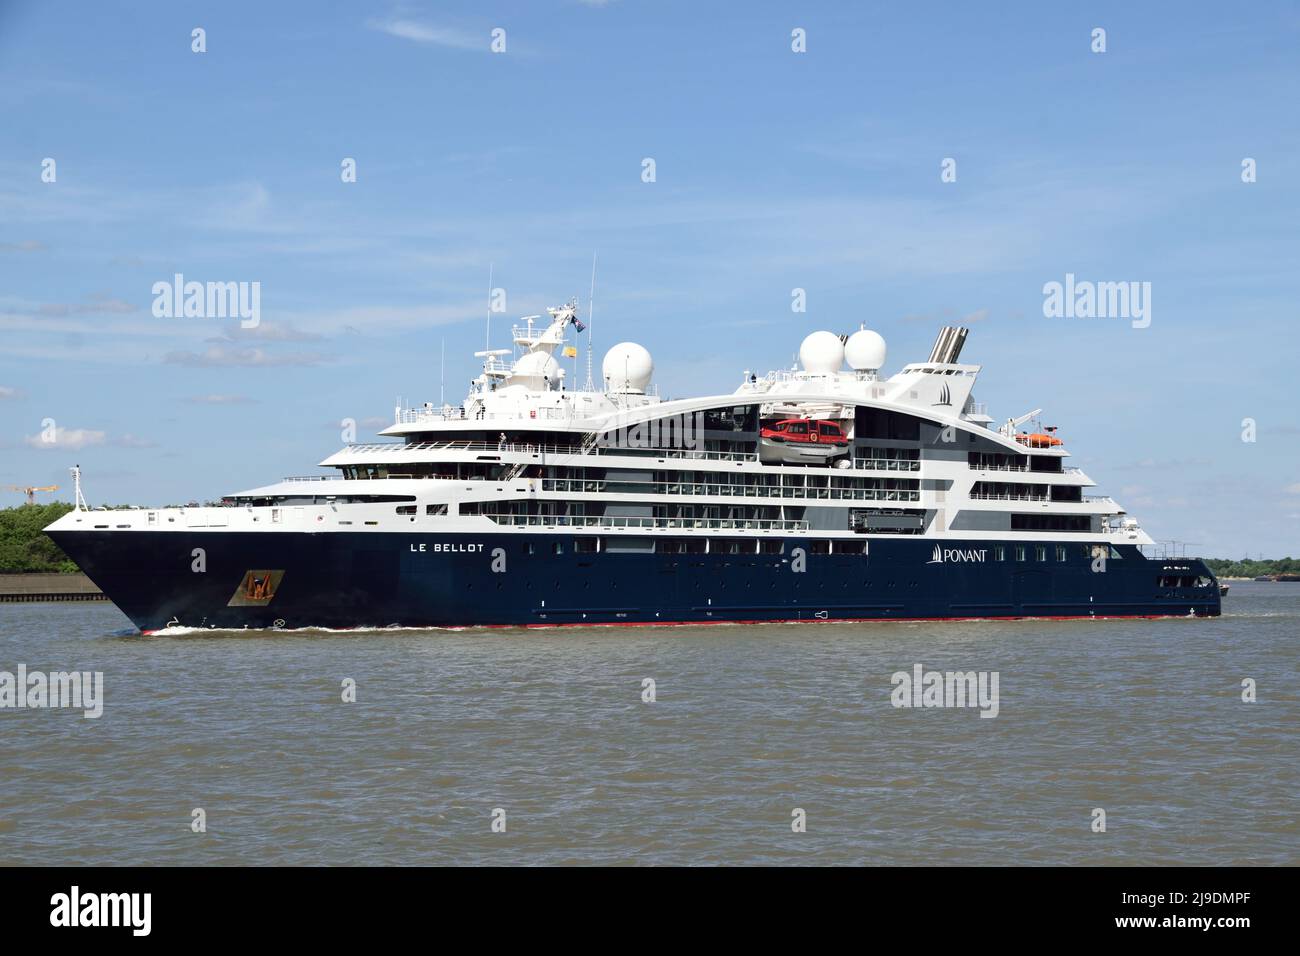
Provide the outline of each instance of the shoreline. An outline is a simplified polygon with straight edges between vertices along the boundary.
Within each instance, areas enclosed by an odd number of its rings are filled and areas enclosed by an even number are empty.
[[[28,573],[0,574],[0,603],[72,602],[89,601],[108,601],[106,595],[83,573]]]

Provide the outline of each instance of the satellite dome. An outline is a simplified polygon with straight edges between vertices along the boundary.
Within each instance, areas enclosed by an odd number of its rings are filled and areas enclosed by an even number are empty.
[[[805,371],[812,374],[833,374],[840,371],[844,358],[844,347],[838,335],[827,331],[818,331],[810,334],[803,340],[799,351],[800,361]]]
[[[624,342],[616,345],[607,352],[602,362],[602,372],[609,391],[616,393],[643,393],[651,380],[654,368],[652,357],[644,347],[636,343]]]
[[[506,383],[511,386],[521,385],[534,390],[544,390],[557,384],[560,377],[560,366],[554,358],[545,352],[528,352],[514,363]]]
[[[884,366],[887,353],[887,346],[882,336],[873,330],[861,329],[850,336],[844,347],[845,357],[850,367],[856,370],[877,370]]]

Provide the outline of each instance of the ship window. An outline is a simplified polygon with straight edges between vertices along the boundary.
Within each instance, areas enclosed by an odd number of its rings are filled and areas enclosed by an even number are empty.
[[[444,516],[448,514],[448,505],[445,503],[441,504],[432,504],[426,505],[426,515],[431,516]]]
[[[1036,560],[1041,562],[1047,560],[1047,551],[1045,545],[1037,545],[1035,548]]]
[[[599,538],[593,536],[588,537],[579,537],[574,539],[574,553],[595,553],[599,551]]]
[[[760,553],[771,554],[780,554],[784,552],[784,541],[780,540],[765,540],[761,539],[759,543],[759,549]]]
[[[1005,561],[1005,548],[1002,546],[996,546],[994,549],[994,561]]]
[[[416,506],[412,505],[407,506],[398,506],[395,510],[398,515],[416,515]]]
[[[553,543],[553,554],[560,555],[564,553],[564,549],[562,541],[557,541]]]
[[[522,550],[524,554],[529,555],[535,554],[535,542],[530,541],[522,543]]]
[[[830,554],[830,540],[813,540],[810,544],[810,553],[815,554]]]
[[[1015,560],[1018,562],[1024,562],[1026,559],[1026,548],[1022,545],[1015,546]]]
[[[1063,545],[1056,545],[1056,560],[1059,562],[1063,562],[1067,560],[1066,551],[1066,547]]]

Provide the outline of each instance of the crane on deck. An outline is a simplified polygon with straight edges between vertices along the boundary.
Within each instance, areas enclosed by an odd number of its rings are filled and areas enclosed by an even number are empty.
[[[1016,429],[1021,425],[1028,421],[1037,417],[1042,411],[1041,407],[1015,418],[1009,418],[999,429],[999,433],[1009,438],[1015,437]]]

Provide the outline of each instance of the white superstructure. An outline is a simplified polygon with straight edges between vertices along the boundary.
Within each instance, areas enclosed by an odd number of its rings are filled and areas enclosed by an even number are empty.
[[[482,371],[461,405],[398,407],[382,441],[349,445],[321,462],[328,475],[288,479],[228,496],[221,507],[71,513],[67,527],[106,529],[390,532],[407,530],[565,532],[603,536],[745,539],[743,547],[761,550],[761,538],[798,532],[847,550],[875,536],[917,535],[938,541],[991,540],[1018,546],[1042,541],[1148,545],[1151,540],[1112,498],[1085,493],[1095,483],[1079,469],[1065,466],[1067,452],[1053,432],[1017,432],[1029,415],[998,424],[972,396],[981,366],[957,362],[967,330],[944,328],[929,359],[883,377],[886,345],[880,334],[864,328],[847,335],[816,331],[803,340],[798,367],[746,377],[732,393],[662,401],[651,382],[655,363],[645,347],[626,341],[610,349],[602,364],[603,389],[571,389],[563,360],[577,356],[568,336],[581,328],[574,303],[523,320],[512,331],[513,349],[484,350]],[[767,436],[802,429],[806,442]],[[768,453],[783,446],[791,452],[778,461]]]

